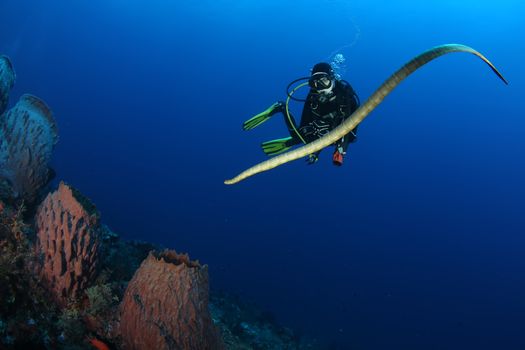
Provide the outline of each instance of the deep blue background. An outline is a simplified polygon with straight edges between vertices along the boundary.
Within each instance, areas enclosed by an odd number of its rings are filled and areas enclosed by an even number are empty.
[[[210,266],[211,289],[236,292],[274,312],[282,323],[345,349],[521,349],[525,348],[525,137],[524,77],[525,7],[521,1],[296,1],[174,1],[102,0],[56,1],[0,0],[0,53],[10,55],[18,75],[10,103],[27,91],[44,99],[54,111],[61,135],[53,161],[59,177],[74,185],[95,202],[109,227],[127,238],[151,240],[186,252]],[[432,46],[451,42],[463,43],[482,51],[511,82],[507,87],[478,59],[466,54],[452,54],[433,62],[412,76],[386,99],[360,127],[358,142],[351,147],[344,167],[332,167],[328,149],[317,165],[309,167],[299,160],[229,188],[221,182],[265,158],[259,148],[259,142],[287,135],[280,117],[249,133],[241,132],[240,123],[284,96],[286,83],[308,73],[310,67],[340,47],[349,62],[346,76],[364,101],[399,65]]]

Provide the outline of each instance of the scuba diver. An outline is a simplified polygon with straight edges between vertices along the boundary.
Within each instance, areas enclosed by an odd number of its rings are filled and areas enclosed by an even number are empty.
[[[309,143],[322,137],[338,126],[356,110],[360,104],[359,98],[349,83],[344,80],[338,79],[332,67],[329,63],[322,62],[314,65],[310,77],[296,79],[288,85],[287,92],[288,98],[286,102],[278,101],[266,110],[243,123],[243,130],[251,130],[266,121],[272,116],[279,112],[283,114],[290,136],[265,142],[261,145],[265,154],[272,156],[286,151],[293,146],[302,143]],[[341,166],[349,144],[356,140],[357,127],[334,144],[335,148],[332,159],[334,165]],[[288,104],[290,99],[304,103],[300,124],[298,128],[295,120],[288,110]],[[306,99],[299,99],[292,96],[296,90],[308,84],[310,89]],[[314,154],[308,155],[307,164],[313,164],[318,162],[320,150]],[[290,87],[294,84],[304,80],[308,81],[297,86],[290,93]]]

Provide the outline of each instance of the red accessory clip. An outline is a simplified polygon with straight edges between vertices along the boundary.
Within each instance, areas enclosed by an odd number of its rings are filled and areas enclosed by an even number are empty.
[[[341,166],[343,163],[343,154],[336,150],[333,155],[333,164],[337,166]]]

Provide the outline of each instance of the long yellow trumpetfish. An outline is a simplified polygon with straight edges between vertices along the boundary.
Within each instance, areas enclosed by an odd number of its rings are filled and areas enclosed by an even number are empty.
[[[323,137],[301,147],[287,152],[260,163],[248,169],[231,179],[225,180],[224,183],[229,185],[237,183],[258,173],[270,170],[285,163],[307,156],[333,144],[351,131],[369,115],[383,100],[383,99],[407,77],[421,67],[431,61],[446,54],[454,52],[464,52],[473,54],[477,56],[490,66],[494,73],[507,85],[507,81],[489,60],[479,52],[470,47],[459,44],[446,44],[435,47],[417,56],[408,62],[392,75],[370,96],[368,100],[347,119],[337,127]]]

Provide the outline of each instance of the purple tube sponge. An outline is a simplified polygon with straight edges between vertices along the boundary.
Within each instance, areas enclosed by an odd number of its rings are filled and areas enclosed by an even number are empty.
[[[9,93],[14,84],[16,77],[12,64],[7,56],[0,55],[0,116],[4,112],[6,108],[8,103]]]
[[[57,128],[52,113],[47,105],[37,97],[27,94],[22,96],[17,104],[11,109],[0,117],[0,181],[9,185],[10,189],[10,195],[14,198],[21,198],[32,203],[36,198],[39,190],[50,181],[52,172],[48,166],[54,147],[58,140]]]

